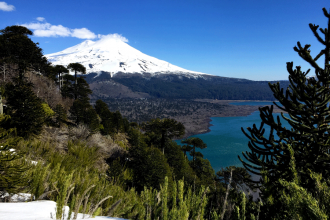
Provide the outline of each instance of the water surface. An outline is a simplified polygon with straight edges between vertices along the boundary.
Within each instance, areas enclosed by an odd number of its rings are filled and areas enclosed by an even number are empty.
[[[243,159],[242,152],[249,151],[248,145],[249,139],[245,136],[241,130],[241,126],[246,130],[247,127],[252,127],[254,123],[259,127],[261,122],[259,110],[248,116],[232,117],[215,117],[211,118],[211,124],[214,125],[210,127],[210,132],[204,134],[200,134],[192,136],[200,138],[207,144],[207,148],[199,151],[203,154],[205,158],[209,160],[214,170],[217,172],[220,168],[230,166],[242,166],[242,164],[238,158],[238,154]],[[288,123],[283,119],[281,121],[285,127],[288,127]],[[273,104],[268,101],[266,105]],[[273,113],[274,117],[281,114],[274,114]],[[176,143],[180,143],[179,139]]]
[[[238,106],[243,105],[258,106],[273,105],[274,105],[274,103],[270,101],[256,101],[252,102],[234,102],[228,103],[234,105],[240,105]],[[277,104],[280,104],[278,103],[280,102],[276,101]]]

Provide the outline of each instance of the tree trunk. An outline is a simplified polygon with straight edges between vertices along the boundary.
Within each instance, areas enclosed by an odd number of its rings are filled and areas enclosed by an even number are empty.
[[[4,82],[5,84],[6,78],[6,64],[4,64],[3,68]]]
[[[193,145],[193,165],[195,169],[195,145]]]
[[[223,220],[226,209],[227,201],[229,192],[230,186],[232,179],[232,171],[233,171],[231,168],[230,175],[229,183],[228,183],[226,192],[225,199],[223,206],[222,212],[221,214],[221,218],[219,219]]]
[[[61,73],[59,71],[58,76],[59,84],[59,88],[61,91]]]
[[[163,154],[164,155],[165,141],[165,135],[166,134],[162,133],[161,142],[161,146]]]
[[[3,107],[2,98],[2,94],[0,94],[0,115],[3,115]]]
[[[75,99],[76,101],[77,97],[77,71],[75,71],[75,93],[74,91],[75,95],[74,93]]]

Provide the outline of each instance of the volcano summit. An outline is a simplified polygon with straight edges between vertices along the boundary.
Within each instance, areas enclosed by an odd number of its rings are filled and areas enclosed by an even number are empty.
[[[171,64],[167,62],[147,55],[130,46],[126,43],[119,39],[104,36],[100,40],[96,41],[87,40],[75,46],[71,47],[59,52],[46,55],[47,59],[55,65],[62,65],[66,66],[70,63],[78,62],[85,66],[87,73],[95,73],[108,72],[112,76],[119,72],[124,73],[138,73],[143,74],[148,73],[152,76],[162,74],[183,74],[191,77],[197,77],[203,75],[208,75],[201,73],[187,70]]]

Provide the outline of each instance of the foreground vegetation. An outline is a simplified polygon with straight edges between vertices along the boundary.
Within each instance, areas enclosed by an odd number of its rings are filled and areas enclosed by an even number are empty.
[[[329,126],[330,44],[330,21],[327,29],[320,29],[325,36],[325,41],[317,33],[318,26],[309,24],[316,37],[325,47],[315,59],[310,56],[309,45],[295,47],[295,51],[315,68],[316,76],[312,78],[307,78],[308,71],[302,73],[299,66],[293,71],[291,63],[287,63],[291,87],[284,93],[277,84],[270,85],[275,97],[283,105],[278,107],[288,112],[290,117],[281,116],[291,124],[292,130],[282,127],[280,117],[274,120],[271,107],[260,108],[262,123],[259,128],[255,125],[243,132],[250,138],[249,146],[252,151],[242,154],[247,159],[242,161],[245,168],[233,167],[224,168],[215,173],[210,164],[196,148],[202,149],[208,147],[198,138],[189,138],[182,141],[182,147],[171,140],[183,136],[185,131],[183,124],[171,119],[154,119],[142,124],[130,123],[118,112],[111,112],[106,103],[98,99],[92,107],[89,98],[91,91],[84,78],[76,75],[86,71],[78,62],[67,66],[75,72],[74,76],[67,75],[67,69],[62,66],[52,66],[42,55],[41,49],[28,38],[32,31],[20,26],[11,26],[0,31],[0,64],[3,77],[1,77],[0,132],[1,149],[0,154],[0,190],[2,201],[9,201],[11,195],[20,192],[31,193],[31,200],[49,199],[57,202],[56,219],[62,219],[63,207],[67,205],[70,209],[69,215],[76,219],[78,212],[90,215],[105,215],[136,219],[326,219],[330,216],[329,161]],[[260,197],[256,202],[249,193],[251,189],[260,190]],[[322,69],[315,61],[323,55],[325,56],[325,65]],[[261,176],[260,180],[252,181],[248,171]],[[267,139],[263,125],[270,126],[270,134]],[[330,20],[330,14],[323,8],[324,15]],[[187,153],[193,158],[188,160]]]

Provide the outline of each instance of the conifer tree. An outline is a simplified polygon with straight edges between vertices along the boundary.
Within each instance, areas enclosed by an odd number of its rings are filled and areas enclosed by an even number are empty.
[[[75,85],[74,83],[75,91],[75,99],[77,99],[77,93],[78,95],[77,90],[78,90],[77,87],[78,83],[77,78],[77,73],[79,72],[83,74],[86,74],[86,69],[82,64],[78,63],[71,63],[66,67],[70,70],[75,72]]]
[[[28,168],[27,164],[21,161],[19,163],[15,163],[13,162],[17,161],[22,158],[22,155],[18,155],[18,154],[11,150],[10,146],[6,145],[8,146],[0,146],[0,174],[1,172],[0,181],[0,189],[1,193],[5,192],[14,193],[20,188],[18,187],[26,186],[27,184],[27,177],[23,175],[28,169]]]
[[[77,83],[76,88],[74,93],[75,99],[88,99],[89,101],[89,95],[92,94],[92,90],[89,87],[89,85],[83,77],[79,77],[76,79]]]
[[[219,181],[223,181],[226,184],[228,184],[230,177],[232,178],[231,183],[231,187],[237,189],[245,189],[245,184],[244,180],[246,179],[250,179],[252,177],[251,176],[247,171],[246,169],[242,167],[230,166],[229,167],[223,168],[220,169],[216,174]]]
[[[65,110],[61,104],[57,104],[54,111],[55,111],[55,122],[60,128],[62,124],[66,122],[67,118],[67,115]]]
[[[194,148],[188,145],[183,145],[181,148],[181,149],[184,153],[185,157],[187,157],[186,153],[191,151],[191,150]]]
[[[69,73],[69,70],[62,65],[56,65],[54,68],[56,72],[57,75],[58,73],[58,79],[59,89],[61,89],[62,85],[62,77],[64,73]]]
[[[66,74],[62,76],[62,80],[61,93],[64,98],[69,98],[74,99],[74,94],[75,90],[74,89],[74,85],[72,83],[75,81],[74,76],[67,74]]]
[[[101,122],[103,126],[103,129],[100,131],[105,135],[107,135],[113,132],[114,128],[113,129],[112,121],[113,115],[109,109],[107,104],[101,100],[97,100],[95,105],[94,107],[96,111],[97,115],[98,114],[102,121]]]
[[[23,75],[28,70],[32,70],[43,73],[47,70],[50,64],[44,56],[43,57],[42,49],[38,47],[38,43],[35,43],[28,37],[33,34],[30,30],[23,26],[13,25],[14,26],[9,26],[4,29],[0,30],[0,64],[5,64],[9,67],[15,66],[15,69],[17,69],[19,74]]]
[[[189,164],[189,162],[184,155],[180,147],[176,142],[172,141],[173,142],[169,142],[169,143],[165,150],[165,153],[168,164],[172,167],[173,171],[174,176],[175,174],[175,179],[184,179],[185,183],[193,184],[193,183],[195,179],[195,174],[193,170]]]
[[[43,109],[42,102],[34,93],[32,90],[33,84],[29,82],[22,76],[17,77],[13,78],[13,82],[6,85],[6,91],[7,102],[9,113],[11,117],[11,122],[9,126],[17,129],[17,134],[22,137],[27,137],[30,135],[36,135],[41,132],[45,117],[45,113]]]
[[[129,165],[133,171],[133,184],[135,188],[139,191],[143,190],[144,186],[151,187],[159,189],[160,184],[163,184],[165,176],[171,177],[172,173],[164,155],[160,151],[159,149],[152,147],[151,148],[141,144],[141,146],[131,148],[129,154],[130,152],[130,160]]]
[[[181,141],[181,143],[186,144],[189,146],[190,145],[192,146],[192,150],[193,150],[191,154],[192,157],[193,155],[193,164],[195,164],[196,151],[196,147],[202,149],[204,149],[208,146],[199,138],[195,137],[191,137]],[[201,157],[203,157],[203,155],[201,154],[197,154]]]
[[[75,119],[76,124],[82,123],[88,125],[91,130],[95,131],[99,130],[99,125],[100,127],[98,116],[95,110],[91,104],[89,102],[89,96],[92,92],[89,87],[88,83],[86,82],[84,78],[80,77],[79,76],[77,80],[78,84],[75,85],[75,89],[70,91],[74,91],[74,97],[76,98],[72,106],[69,111],[73,117],[74,121]],[[72,98],[72,94],[68,96]]]
[[[259,109],[262,122],[258,128],[255,124],[252,128],[247,128],[248,132],[242,129],[245,134],[250,140],[248,145],[251,151],[242,153],[246,160],[245,162],[239,157],[245,168],[254,174],[259,175],[263,169],[267,174],[268,182],[271,183],[266,190],[261,188],[262,191],[272,192],[273,199],[281,196],[282,190],[281,186],[278,181],[280,179],[287,181],[292,181],[292,176],[290,170],[290,145],[293,148],[297,171],[302,187],[312,192],[314,188],[309,173],[312,172],[322,174],[322,176],[329,177],[330,167],[330,145],[329,141],[330,125],[329,105],[330,97],[330,92],[329,88],[330,82],[330,14],[323,7],[323,13],[328,19],[328,27],[324,29],[320,28],[319,31],[326,37],[322,38],[318,32],[319,25],[308,24],[310,28],[319,42],[325,47],[318,55],[313,58],[310,53],[310,45],[302,46],[299,41],[294,49],[302,59],[309,63],[315,70],[315,76],[311,77],[306,76],[310,70],[302,73],[300,65],[293,69],[293,62],[287,62],[287,70],[289,73],[290,86],[285,91],[281,89],[279,83],[274,84],[270,84],[270,88],[280,104],[274,103],[278,108],[288,113],[288,117],[282,113],[281,117],[274,118],[273,113],[273,106],[269,107],[267,106]],[[268,219],[279,210],[285,210],[285,207],[278,202],[276,208],[272,207],[268,208]],[[324,54],[324,67],[319,66],[317,60]],[[282,124],[282,120],[286,120],[292,128],[285,128]],[[270,134],[266,136],[265,129],[265,124],[270,130]],[[253,183],[264,183],[262,179]]]
[[[69,111],[73,117],[74,121],[75,119],[76,124],[80,124],[80,123],[88,125],[91,130],[93,131],[97,131],[99,128],[99,121],[98,116],[96,112],[92,106],[89,103],[87,99],[78,99],[76,100],[75,100],[72,106]]]
[[[0,175],[0,192],[3,193],[7,192],[12,193],[16,193],[19,188],[28,184],[27,178],[24,174],[29,168],[25,161],[26,160],[21,160],[23,156],[14,149],[15,146],[19,140],[19,138],[11,137],[15,132],[15,129],[9,129],[7,130],[2,127],[3,123],[5,123],[10,120],[10,116],[6,115],[0,115]]]
[[[117,110],[114,114],[113,112],[112,119],[112,124],[114,127],[117,133],[118,134],[122,126],[122,123],[123,119],[121,113]]]
[[[196,157],[194,162],[190,161],[190,165],[194,170],[196,174],[200,181],[200,185],[208,186],[213,185],[215,177],[214,170],[211,165],[209,161],[210,160],[204,159],[201,157]]]
[[[0,115],[2,115],[4,113],[3,108],[3,99],[4,87],[0,87]]]
[[[272,217],[275,219],[297,219],[307,220],[312,219],[322,220],[327,219],[330,215],[330,191],[329,182],[319,174],[309,170],[310,182],[313,186],[313,191],[311,188],[307,189],[301,186],[302,181],[298,174],[295,159],[293,147],[288,145],[290,156],[290,163],[288,168],[288,172],[292,179],[290,180],[279,179],[276,183],[282,187],[281,193],[278,197],[273,187],[274,183],[270,181],[268,171],[263,171],[262,173],[264,180],[265,191],[263,200],[265,204],[265,206],[261,214],[262,219]],[[278,210],[269,210],[276,206],[279,207],[281,206],[285,207]]]
[[[152,121],[143,124],[143,130],[148,134],[153,134],[159,137],[160,147],[161,148],[163,153],[164,153],[165,148],[168,141],[175,137],[181,137],[184,135],[185,131],[184,125],[180,122],[175,121],[177,120],[172,119],[164,118],[166,119],[161,119],[157,118],[157,119],[150,120]]]

